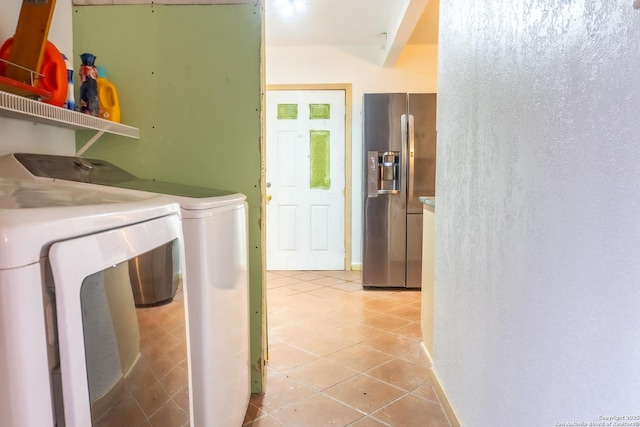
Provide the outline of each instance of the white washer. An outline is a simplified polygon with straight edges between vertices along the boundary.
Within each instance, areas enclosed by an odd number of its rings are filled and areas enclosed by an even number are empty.
[[[194,427],[225,427],[242,425],[250,397],[250,373],[247,208],[246,197],[241,194],[206,188],[140,179],[105,161],[61,156],[33,154],[11,154],[0,157],[0,176],[10,176],[15,178],[53,182],[62,185],[99,187],[103,191],[147,197],[163,194],[178,202],[181,210],[185,249],[187,283],[189,298],[188,304],[191,353],[191,367],[193,374],[193,394]]]
[[[85,427],[91,424],[92,373],[90,369],[91,353],[107,358],[109,350],[120,361],[118,350],[120,343],[115,336],[111,346],[85,346],[87,334],[98,332],[99,337],[105,337],[102,331],[85,322],[88,307],[84,298],[87,294],[93,298],[99,293],[96,289],[117,286],[132,295],[128,280],[108,280],[103,277],[139,256],[164,245],[177,243],[180,266],[184,261],[182,232],[178,205],[167,197],[141,198],[134,196],[59,186],[33,181],[22,181],[0,178],[0,412],[3,426],[14,427]],[[113,308],[109,299],[95,299],[89,309],[103,312],[104,316],[88,315],[94,319],[108,322],[130,309],[136,319],[132,296],[128,305],[124,299]],[[84,286],[86,278],[91,278],[88,286]]]

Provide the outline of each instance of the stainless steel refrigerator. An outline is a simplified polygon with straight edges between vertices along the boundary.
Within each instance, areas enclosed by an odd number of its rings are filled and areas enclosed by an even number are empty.
[[[363,287],[394,287],[421,288],[422,238],[422,205],[419,201],[419,196],[435,196],[436,138],[436,94],[415,94],[392,93],[388,94],[365,94],[363,99],[364,179]]]

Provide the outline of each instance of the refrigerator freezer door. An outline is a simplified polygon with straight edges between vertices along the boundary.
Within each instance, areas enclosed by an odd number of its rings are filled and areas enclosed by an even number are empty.
[[[423,208],[419,200],[419,196],[435,196],[436,141],[436,94],[409,94],[409,134],[408,138],[409,148],[407,206],[407,213],[421,213]]]
[[[406,148],[401,145],[403,140],[401,116],[406,114],[406,94],[366,94],[364,98],[363,113],[363,125],[365,162],[371,161],[368,152],[377,151],[381,155],[385,152],[397,152],[399,157],[398,166],[399,194],[382,194],[378,193],[377,197],[368,197],[368,184],[365,183],[363,206],[364,212],[363,251],[363,287],[405,287],[406,241],[406,169],[403,165]],[[365,163],[365,171],[369,169]]]

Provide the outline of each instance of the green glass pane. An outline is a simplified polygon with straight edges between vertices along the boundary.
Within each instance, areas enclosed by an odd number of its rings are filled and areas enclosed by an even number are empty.
[[[310,114],[310,119],[330,119],[330,104],[309,104]]]
[[[310,189],[330,189],[330,132],[325,130],[310,130]]]
[[[298,104],[278,104],[277,119],[282,120],[296,120],[298,117]]]

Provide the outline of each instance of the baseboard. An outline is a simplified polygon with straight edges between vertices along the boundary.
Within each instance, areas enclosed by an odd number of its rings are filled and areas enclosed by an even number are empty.
[[[351,266],[351,270],[354,271],[361,271],[362,269],[362,264],[356,264],[352,263]]]
[[[420,345],[427,358],[429,362],[429,367],[432,368],[433,364],[433,360],[429,352],[424,343],[424,341],[421,341]]]
[[[433,366],[433,359],[424,345],[424,343],[421,343],[422,348],[430,363],[431,368],[430,371],[432,386],[449,421],[451,427],[463,427],[443,387],[442,386]]]

